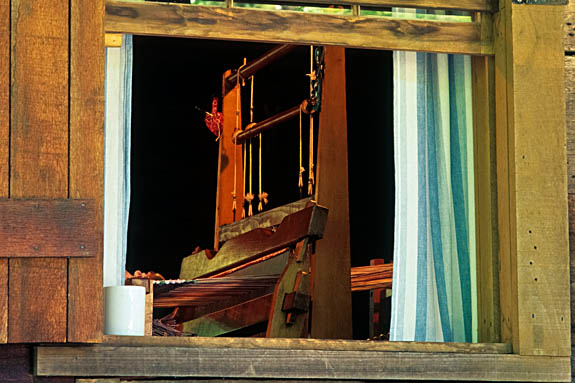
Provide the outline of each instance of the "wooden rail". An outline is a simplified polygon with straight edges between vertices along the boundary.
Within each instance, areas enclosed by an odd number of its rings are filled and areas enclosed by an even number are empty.
[[[240,77],[246,79],[250,77],[260,70],[287,54],[297,46],[288,44],[285,44],[275,47],[249,63],[239,71]],[[238,80],[238,72],[237,70],[225,79],[226,92],[233,88]]]
[[[411,20],[382,17],[363,17],[283,11],[275,11],[254,9],[209,7],[168,3],[136,3],[108,0],[106,4],[105,32],[129,33],[133,34],[178,37],[295,44],[333,45],[357,48],[401,50],[478,55],[493,55],[493,47],[491,33],[491,15],[485,13],[480,22],[450,22],[415,19]]]
[[[357,5],[370,7],[385,8],[389,7],[408,8],[433,9],[458,10],[485,12],[491,12],[494,10],[492,1],[488,0],[456,0],[452,1],[448,0],[352,0],[306,0],[305,3],[314,4],[325,4],[337,6],[344,6]],[[280,3],[302,3],[302,0],[281,0]]]
[[[251,127],[239,133],[235,138],[235,143],[240,144],[247,139],[254,137],[263,132],[279,125],[298,116],[299,115],[301,106],[297,105],[293,107],[268,118],[263,121],[256,123]]]
[[[211,338],[197,337],[188,338],[172,337],[106,337],[108,344],[89,346],[40,346],[36,348],[35,370],[38,376],[128,377],[181,377],[267,379],[331,379],[340,381],[387,380],[412,380],[525,381],[570,381],[570,357],[552,358],[503,354],[511,351],[509,345],[499,344],[478,344],[352,341],[304,339]]]

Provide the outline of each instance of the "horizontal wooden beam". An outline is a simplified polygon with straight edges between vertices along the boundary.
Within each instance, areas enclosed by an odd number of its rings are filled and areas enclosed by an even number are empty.
[[[198,347],[221,348],[253,348],[261,350],[274,349],[313,350],[350,351],[413,352],[442,353],[469,353],[492,354],[512,354],[511,344],[497,343],[456,343],[420,342],[388,342],[353,340],[328,340],[307,338],[295,339],[249,338],[175,337],[141,337],[119,336],[104,336],[103,344],[110,346],[151,347]]]
[[[304,209],[312,199],[309,197],[287,204],[278,207],[273,209],[261,212],[257,214],[229,224],[223,225],[219,227],[219,236],[220,242],[224,242],[248,231],[258,228],[268,228],[274,226],[279,225],[285,216]]]
[[[94,345],[90,346],[41,346],[36,349],[36,372],[38,376],[131,377],[199,377],[280,379],[284,378],[299,379],[380,380],[398,379],[425,380],[514,381],[570,381],[570,357],[528,357],[510,354],[435,353],[415,352],[345,351],[296,349],[269,349],[263,350],[255,348],[169,347],[139,347]]]
[[[324,207],[314,205],[285,217],[276,232],[266,229],[256,229],[236,237],[226,242],[211,260],[205,251],[190,255],[182,260],[180,271],[180,278],[190,280],[214,275],[243,264],[292,246],[304,238],[308,237],[321,238],[327,220],[328,210]]]
[[[98,240],[96,226],[96,213],[93,201],[85,200],[61,199],[0,199],[0,258],[33,257],[88,257],[96,255]]]
[[[490,35],[483,33],[487,28],[482,28],[482,23],[490,23],[491,17],[482,17],[480,22],[446,22],[423,20],[412,20],[378,17],[357,17],[297,12],[260,10],[255,9],[210,7],[178,4],[145,2],[139,3],[108,0],[106,4],[106,17],[105,28],[107,32],[146,35],[277,43],[331,45],[359,48],[393,50],[404,50],[475,55],[493,55],[493,49]]]
[[[494,8],[491,0],[306,0],[305,4],[322,4],[348,6],[352,4],[371,7],[384,8],[392,8],[390,7],[405,8],[434,9],[457,10],[485,12],[492,12]],[[281,0],[280,3],[301,3],[301,0]]]

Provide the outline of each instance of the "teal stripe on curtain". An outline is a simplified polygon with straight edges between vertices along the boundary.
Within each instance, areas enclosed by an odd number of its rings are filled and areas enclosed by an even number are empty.
[[[396,209],[392,313],[390,339],[398,341],[449,341],[471,342],[477,339],[475,296],[476,286],[474,177],[473,161],[471,81],[471,57],[464,56],[407,52],[394,52],[394,115],[396,183]]]

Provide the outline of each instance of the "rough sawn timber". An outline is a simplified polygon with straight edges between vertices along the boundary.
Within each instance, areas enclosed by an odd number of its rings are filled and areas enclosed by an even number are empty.
[[[362,48],[396,50],[405,50],[478,55],[493,55],[491,36],[482,33],[482,24],[473,22],[447,22],[374,17],[356,17],[283,11],[258,10],[241,8],[228,8],[147,2],[137,3],[108,0],[106,4],[106,32],[146,35],[262,42],[289,43],[320,45],[336,45],[354,48]],[[490,17],[484,17],[482,22],[489,22]]]
[[[38,347],[35,367],[38,376],[113,376],[166,377],[271,378],[314,379],[364,380],[400,379],[421,380],[512,381],[570,381],[569,357],[528,357],[516,355],[460,353],[436,353],[282,349],[187,347],[135,347],[95,345],[74,347]]]

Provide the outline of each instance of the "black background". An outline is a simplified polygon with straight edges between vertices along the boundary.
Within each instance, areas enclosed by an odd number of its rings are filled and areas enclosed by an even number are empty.
[[[134,36],[131,177],[131,200],[128,241],[127,270],[157,271],[167,278],[178,278],[181,261],[197,247],[213,248],[218,145],[213,134],[205,127],[203,113],[195,109],[210,110],[213,96],[221,97],[222,74],[227,70],[239,67],[245,57],[249,62],[275,45],[264,44]],[[392,53],[384,51],[346,49],[346,80],[348,126],[351,253],[351,266],[368,265],[371,258],[385,258],[388,263],[393,256],[394,195],[393,134],[393,86]],[[254,105],[256,122],[298,104],[309,95],[309,46],[299,46],[293,51],[255,75]],[[298,199],[299,142],[298,119],[264,133],[262,149],[263,190],[269,193],[269,209]],[[353,293],[354,339],[368,338],[369,292]],[[242,92],[243,126],[249,121],[249,80]],[[253,146],[253,192],[257,195],[257,141]],[[304,166],[307,170],[307,136],[308,122],[304,117]]]

